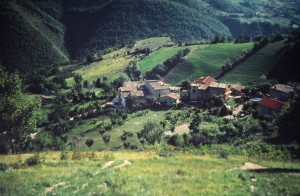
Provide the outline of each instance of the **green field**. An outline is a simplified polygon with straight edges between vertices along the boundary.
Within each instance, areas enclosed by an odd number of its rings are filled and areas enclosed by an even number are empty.
[[[149,150],[144,152],[131,152],[127,151],[111,152],[96,152],[96,160],[89,160],[86,158],[79,160],[70,160],[60,161],[60,152],[45,152],[40,155],[46,159],[41,165],[33,167],[26,166],[20,169],[14,169],[10,168],[4,172],[0,172],[0,185],[1,195],[299,195],[300,191],[300,166],[299,162],[286,162],[252,159],[245,157],[230,156],[227,160],[216,156],[203,156],[180,152],[174,153],[172,157],[167,158],[158,156],[154,151]],[[246,162],[250,162],[268,167],[264,172],[260,173],[252,171],[247,171],[238,169]],[[17,162],[24,161],[30,154],[0,156],[0,160],[9,164],[13,164]],[[130,162],[131,164],[118,168],[125,160]],[[112,161],[112,165],[103,167],[108,161]],[[70,157],[73,154],[69,152]]]
[[[249,58],[246,62],[242,63],[236,67],[230,72],[228,72],[223,78],[219,79],[224,82],[231,83],[238,83],[246,85],[250,82],[255,83],[259,83],[265,81],[261,78],[263,74],[264,75],[267,75],[277,61],[281,55],[277,55],[282,47],[284,46],[284,41],[278,41],[280,42],[271,43],[269,44],[258,52],[253,56]]]
[[[169,72],[165,78],[165,82],[172,84],[177,84],[183,81],[188,80],[193,81],[198,78],[202,76],[206,76],[208,75],[214,77],[221,71],[221,67],[224,65],[226,60],[228,59],[232,61],[239,57],[243,52],[245,50],[249,50],[253,47],[253,43],[236,44],[230,43],[221,43],[217,44],[211,45],[207,47],[198,49],[193,53],[183,62],[179,64],[173,69]]]
[[[149,71],[156,66],[156,65],[161,64],[168,59],[177,54],[178,51],[186,48],[190,48],[192,50],[199,48],[206,47],[204,45],[198,46],[200,45],[196,45],[194,46],[190,46],[172,47],[164,47],[152,53],[144,59],[138,62],[139,65],[141,69],[143,75],[145,75],[146,72]]]
[[[87,81],[92,82],[94,81],[98,78],[105,76],[111,81],[112,81],[121,75],[126,67],[131,61],[135,61],[140,60],[135,56],[126,56],[125,50],[124,48],[119,50],[115,51],[103,56],[103,60],[86,65],[74,71],[74,73],[78,74],[82,76],[84,80],[89,80]],[[73,78],[67,78],[66,81],[70,87],[74,82]]]

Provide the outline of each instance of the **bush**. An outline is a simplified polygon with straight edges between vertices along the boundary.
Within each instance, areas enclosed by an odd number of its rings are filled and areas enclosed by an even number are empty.
[[[32,156],[27,158],[25,161],[25,164],[29,166],[34,166],[40,164],[41,160],[40,159],[40,155],[38,154],[36,154]]]
[[[104,152],[102,159],[107,161],[110,160],[114,160],[115,158],[114,154],[112,153],[106,152],[105,154]]]
[[[75,150],[75,151],[72,152],[72,160],[80,160],[81,158],[81,153]]]
[[[61,151],[60,160],[66,160],[70,157],[69,156],[67,151]]]
[[[0,162],[0,171],[5,171],[9,168],[8,164]]]

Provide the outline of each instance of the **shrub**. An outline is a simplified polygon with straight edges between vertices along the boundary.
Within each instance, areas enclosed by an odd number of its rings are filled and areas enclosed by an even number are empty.
[[[61,151],[60,160],[66,160],[70,157],[69,156],[67,151]]]
[[[94,150],[92,150],[88,155],[89,159],[92,160],[96,160],[97,158],[96,154]]]
[[[75,151],[72,152],[72,160],[80,160],[81,158],[81,153],[75,150]]]
[[[8,164],[0,162],[0,171],[6,171],[8,168],[9,167]]]
[[[104,159],[102,160],[114,160],[115,158],[114,154],[112,153],[106,152],[108,153],[104,153],[102,158]]]
[[[156,150],[156,152],[159,156],[164,157],[171,157],[172,155],[173,149],[172,147],[168,145],[163,144],[161,145],[157,145],[155,146]]]
[[[27,158],[25,161],[25,164],[29,166],[34,166],[40,164],[41,160],[40,159],[40,155],[38,154],[36,154],[32,156]]]
[[[219,157],[224,159],[228,159],[229,153],[226,151],[222,149],[219,153]]]

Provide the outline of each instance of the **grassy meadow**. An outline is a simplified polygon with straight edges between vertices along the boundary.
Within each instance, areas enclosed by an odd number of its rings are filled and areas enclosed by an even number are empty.
[[[114,152],[96,152],[93,161],[83,157],[92,152],[84,152],[81,160],[71,160],[72,152],[68,152],[69,158],[66,160],[60,160],[60,152],[44,152],[39,155],[45,160],[40,164],[32,167],[24,166],[18,169],[13,169],[10,167],[6,172],[0,172],[0,185],[1,195],[298,195],[300,192],[300,164],[297,162],[287,162],[250,159],[246,157],[234,156],[230,156],[226,159],[220,158],[216,156],[211,156],[195,155],[182,152],[178,152],[169,157],[164,157],[158,156],[155,150],[148,150],[143,152],[122,151]],[[11,165],[22,162],[31,154],[23,154],[21,155],[14,155],[0,156],[1,162],[5,162]],[[242,170],[238,169],[246,162],[251,162],[268,168],[261,172]],[[275,169],[281,172],[274,173]]]
[[[177,84],[183,81],[188,80],[193,81],[198,78],[202,76],[206,76],[208,75],[214,77],[221,71],[221,67],[225,64],[226,60],[232,61],[239,57],[245,50],[249,50],[253,47],[253,43],[236,44],[230,43],[220,43],[218,44],[214,44],[207,47],[200,47],[194,52],[183,62],[177,65],[168,73],[164,79],[168,83],[173,84]]]
[[[172,44],[173,43],[170,38],[171,37],[152,37],[154,38],[150,38],[137,41],[136,42],[134,46],[133,50],[138,49],[146,48],[150,48],[155,50],[159,47],[163,46],[164,45]]]
[[[123,72],[126,67],[131,61],[135,61],[139,60],[139,58],[135,56],[127,56],[127,54],[124,47],[121,49],[117,50],[103,56],[103,60],[94,62],[90,64],[86,65],[83,66],[78,69],[77,69],[72,73],[78,74],[82,76],[84,80],[88,80],[90,82],[94,81],[98,78],[105,76],[111,81],[112,81],[120,76]],[[73,84],[74,82],[73,78],[67,78],[66,81],[69,86]]]
[[[221,81],[229,83],[238,83],[246,85],[250,82],[255,83],[259,83],[265,81],[261,78],[263,74],[264,75],[266,76],[271,70],[273,66],[277,61],[279,59],[280,55],[276,55],[280,52],[281,49],[284,45],[284,41],[280,41],[278,42],[270,43],[259,51],[253,56],[248,59],[248,60],[242,63],[229,72],[223,77],[219,80]]]
[[[200,47],[202,48],[203,46],[196,45],[194,46],[190,46],[172,47],[164,47],[152,53],[148,56],[142,60],[138,62],[139,65],[143,75],[145,75],[146,72],[149,71],[157,65],[162,63],[173,56],[176,55],[179,50],[182,50],[186,48],[190,48],[192,51]]]

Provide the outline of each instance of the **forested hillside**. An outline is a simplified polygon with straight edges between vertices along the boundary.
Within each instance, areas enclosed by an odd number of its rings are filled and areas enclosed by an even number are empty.
[[[0,61],[5,66],[12,69],[16,68],[20,71],[29,71],[38,67],[54,65],[68,61],[68,53],[65,47],[64,38],[65,27],[59,22],[46,14],[36,6],[25,1],[11,1],[9,2],[1,2],[0,5],[1,12],[0,13],[0,27],[1,31],[0,36]]]
[[[86,55],[99,53],[99,51],[112,46],[128,44],[140,39],[158,36],[164,34],[170,35],[176,40],[184,42],[209,41],[216,35],[233,38],[242,34],[253,35],[263,35],[275,33],[287,33],[299,27],[299,4],[292,1],[279,2],[270,0],[264,1],[253,1],[249,2],[244,0],[237,1],[227,0],[141,0],[96,0],[92,1],[84,0],[30,0],[24,1],[16,0],[0,3],[1,9],[0,25],[2,31],[0,37],[0,59],[3,65],[12,69],[29,70],[33,68],[63,63],[70,59],[85,59]]]

